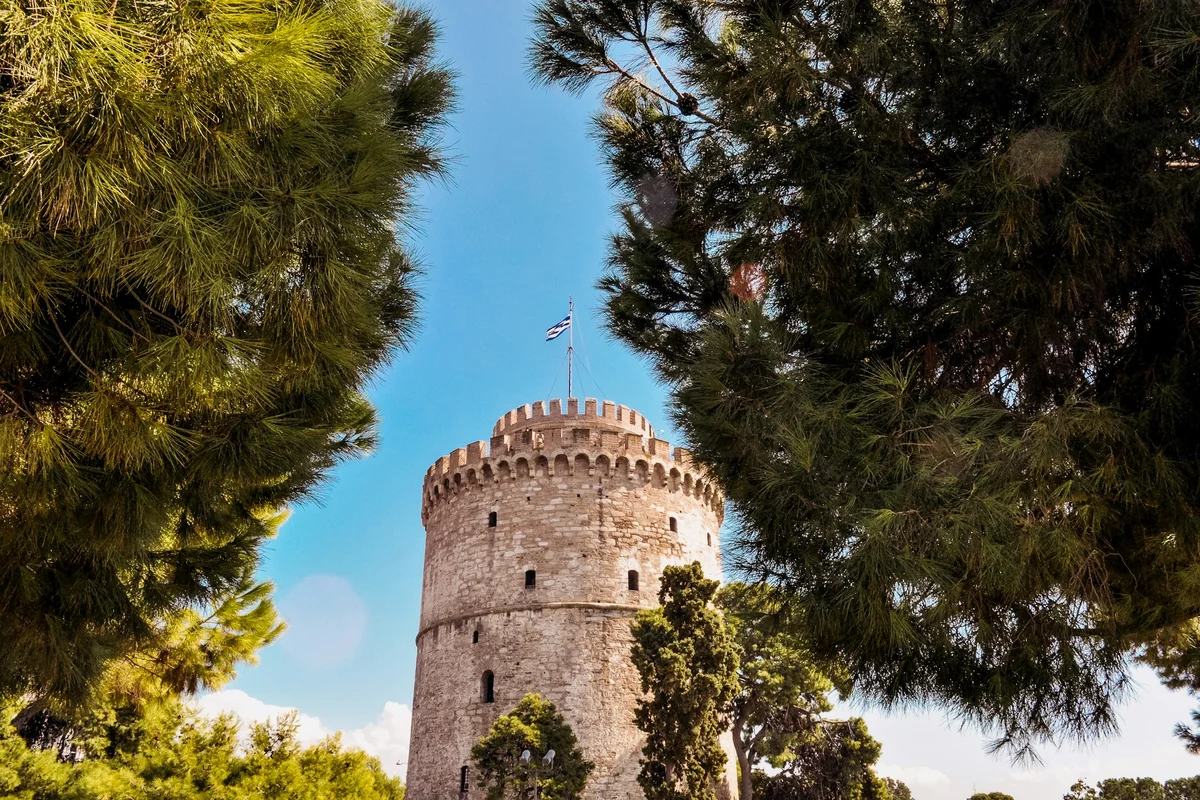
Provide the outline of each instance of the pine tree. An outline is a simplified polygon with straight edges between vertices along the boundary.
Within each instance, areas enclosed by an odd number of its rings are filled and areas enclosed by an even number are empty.
[[[1019,755],[1044,738],[1089,738],[1113,731],[1131,661],[1149,647],[1160,654],[1157,666],[1200,663],[1189,628],[1200,613],[1200,358],[1194,332],[1198,312],[1200,25],[1191,0],[914,0],[543,0],[531,54],[536,75],[574,91],[605,81],[605,104],[596,128],[622,201],[623,228],[613,239],[610,270],[603,281],[609,330],[654,363],[674,389],[677,422],[701,459],[717,475],[744,525],[744,566],[793,595],[805,639],[818,654],[845,658],[859,694],[885,703],[932,702],[986,728]]]
[[[634,642],[631,655],[646,697],[637,702],[634,722],[646,735],[638,780],[648,800],[715,800],[714,786],[724,771],[726,757],[718,739],[729,727],[728,707],[737,690],[737,647],[720,611],[711,605],[719,583],[705,578],[698,561],[686,566],[667,566],[663,571],[659,596],[661,607],[639,612],[632,626]]]
[[[164,718],[174,719],[181,701],[201,691],[215,691],[233,679],[240,665],[257,663],[257,652],[275,640],[284,629],[270,597],[272,584],[254,581],[248,572],[239,583],[201,608],[183,607],[158,619],[149,640],[138,649],[112,658],[97,685],[83,703],[30,694],[23,698],[20,708],[8,723],[34,749],[54,751],[60,758],[69,759],[80,753],[136,751],[141,732]]]
[[[281,508],[310,495],[335,464],[372,447],[376,420],[363,386],[411,336],[414,318],[413,264],[396,240],[394,226],[409,224],[414,182],[442,172],[434,137],[451,100],[449,75],[433,61],[434,26],[424,14],[376,0],[206,0],[197,4],[96,0],[13,0],[0,9],[0,522],[0,691],[69,700],[86,698],[113,660],[159,642],[174,612],[238,592]]]

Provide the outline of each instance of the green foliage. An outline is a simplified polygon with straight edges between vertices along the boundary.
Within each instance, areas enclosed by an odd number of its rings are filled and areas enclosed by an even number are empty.
[[[633,639],[632,660],[639,673],[645,697],[637,702],[634,722],[647,735],[638,780],[648,800],[715,800],[714,784],[723,772],[726,757],[717,739],[729,725],[727,709],[737,690],[737,647],[720,611],[712,606],[719,582],[704,578],[699,562],[684,566],[667,566],[663,572],[659,597],[661,608],[639,612],[632,626]]]
[[[336,735],[313,747],[303,748],[297,743],[295,717],[253,727],[245,752],[238,747],[236,726],[229,716],[205,722],[188,714],[176,703],[169,713],[135,722],[137,747],[130,749],[93,742],[98,748],[77,764],[61,760],[51,751],[31,750],[7,723],[0,731],[0,800],[114,800],[276,800],[282,798],[344,798],[348,800],[403,800],[404,789],[399,780],[385,776],[377,760],[357,751],[344,751]]]
[[[1064,800],[1185,800],[1193,796],[1189,793],[1200,787],[1200,776],[1193,778],[1168,781],[1165,785],[1152,778],[1119,778],[1102,780],[1094,787],[1081,780],[1075,783],[1068,794],[1064,796]]]
[[[242,579],[201,611],[186,606],[159,618],[147,643],[142,648],[114,659],[85,703],[63,703],[47,697],[25,696],[12,720],[13,727],[33,748],[52,750],[65,759],[79,752],[113,754],[118,750],[134,751],[139,744],[139,732],[155,721],[175,713],[181,696],[219,688],[234,677],[238,665],[257,662],[257,652],[278,637],[283,628],[270,598],[271,584],[254,582],[251,575],[245,574]]]
[[[1113,731],[1132,657],[1153,648],[1160,670],[1178,666],[1189,688],[1199,688],[1197,649],[1186,653],[1181,635],[1200,614],[1200,353],[1194,335],[1200,243],[1200,151],[1194,130],[1200,99],[1200,32],[1192,0],[1041,0],[884,3],[858,0],[542,0],[531,57],[538,76],[576,91],[599,80],[608,86],[596,128],[622,201],[624,228],[613,240],[610,271],[602,281],[609,330],[654,363],[674,388],[678,423],[700,459],[717,475],[744,526],[743,565],[790,594],[806,641],[818,656],[843,658],[859,693],[883,703],[934,702],[985,728],[1020,755],[1039,740],[1094,737]]]
[[[1200,796],[1200,775],[1195,777],[1174,779],[1166,781],[1164,785],[1164,800],[1194,800]]]
[[[893,800],[914,800],[911,790],[907,785],[898,779],[888,777],[883,779],[885,785]]]
[[[863,719],[854,718],[846,721],[831,721],[813,726],[795,741],[781,772],[768,777],[760,772],[756,777],[753,796],[756,800],[892,800],[890,789],[884,780],[875,775],[871,768],[878,760],[883,747],[869,735]]]
[[[240,594],[279,509],[312,493],[333,465],[373,446],[375,413],[362,392],[366,381],[411,337],[416,297],[410,282],[415,268],[396,240],[394,227],[409,223],[414,183],[443,169],[432,138],[451,100],[449,77],[433,60],[434,26],[424,14],[376,0],[204,0],[198,3],[149,3],[132,0],[11,0],[0,13],[0,486],[0,691],[79,701],[91,692],[112,662],[200,632],[195,619],[174,612]],[[184,664],[166,654],[162,677],[186,689],[228,669],[228,664]]]
[[[718,593],[718,601],[739,648],[738,691],[732,702],[733,743],[738,759],[740,800],[771,796],[809,796],[813,792],[841,792],[843,796],[857,796],[864,783],[876,780],[869,770],[879,755],[875,746],[874,757],[864,760],[862,742],[871,741],[862,726],[863,741],[853,738],[863,721],[842,722],[826,720],[820,716],[833,709],[829,696],[836,685],[845,697],[850,691],[844,670],[831,666],[820,666],[796,633],[797,624],[779,592],[763,584],[730,583]],[[782,772],[774,777],[762,776],[755,786],[754,774],[765,762]],[[793,780],[792,775],[803,775],[803,780]]]
[[[975,793],[967,800],[1014,800],[1013,796],[1000,792],[989,792],[985,793]]]
[[[527,694],[513,711],[498,718],[487,735],[472,748],[471,756],[488,800],[497,800],[533,798],[535,782],[537,787],[536,796],[545,800],[578,800],[595,765],[585,759],[573,731],[553,704],[536,694]],[[552,749],[556,753],[549,767],[541,759]],[[532,754],[529,763],[522,763],[519,758],[526,749]]]
[[[1161,783],[1151,778],[1123,778],[1102,780],[1096,786],[1092,786],[1081,780],[1075,783],[1068,794],[1064,796],[1064,800],[1192,800],[1200,795],[1200,775],[1195,777],[1174,779]]]

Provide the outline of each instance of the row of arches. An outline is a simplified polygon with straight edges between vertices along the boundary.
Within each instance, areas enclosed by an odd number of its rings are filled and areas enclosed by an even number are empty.
[[[472,467],[445,477],[440,482],[433,482],[427,492],[427,502],[436,503],[451,495],[480,485],[512,480],[569,475],[607,478],[681,493],[703,500],[705,504],[723,505],[723,500],[710,482],[673,467],[668,471],[660,462],[652,466],[646,459],[631,460],[622,455],[613,460],[602,454],[593,460],[585,453],[580,453],[571,458],[561,452],[552,459],[544,455],[537,456],[532,461],[522,456],[512,460],[502,459],[494,465],[487,461],[478,469]]]

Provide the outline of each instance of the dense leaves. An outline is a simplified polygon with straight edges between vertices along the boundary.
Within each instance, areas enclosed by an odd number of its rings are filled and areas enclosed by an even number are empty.
[[[888,784],[871,770],[882,752],[881,746],[869,733],[863,720],[855,718],[844,721],[831,721],[821,725],[815,725],[793,744],[785,760],[781,760],[782,770],[773,776],[755,775],[754,800],[893,800]]]
[[[836,677],[842,697],[849,693],[846,679],[838,668],[820,666],[796,634],[796,626],[775,591],[763,585],[732,583],[721,589],[717,599],[738,646],[738,691],[732,699],[733,749],[738,756],[739,800],[773,796],[785,789],[768,783],[787,783],[790,795],[817,796],[835,786],[847,797],[863,782],[879,753],[874,743],[874,759],[849,744],[863,721],[832,721],[821,716],[834,708],[829,696]],[[755,771],[770,764],[774,777],[754,780]],[[803,775],[803,785],[790,775]],[[863,726],[864,741],[871,741]]]
[[[576,91],[600,79],[609,91],[596,127],[623,203],[623,229],[614,237],[605,290],[609,330],[654,362],[675,388],[677,420],[702,460],[718,475],[743,524],[744,565],[791,594],[807,640],[818,654],[843,657],[859,692],[884,702],[936,702],[983,726],[1020,752],[1041,738],[1090,738],[1113,730],[1131,659],[1149,649],[1159,669],[1183,671],[1182,685],[1198,689],[1193,624],[1200,610],[1200,355],[1194,335],[1200,212],[1200,22],[1192,0],[905,0],[543,0],[531,56],[538,76]]]
[[[10,724],[34,749],[55,751],[59,757],[72,759],[81,753],[112,752],[113,748],[125,746],[145,724],[177,710],[181,697],[203,690],[214,691],[233,679],[238,666],[257,663],[257,652],[277,638],[284,628],[269,597],[272,587],[267,583],[254,583],[247,573],[239,583],[199,610],[187,606],[158,619],[146,644],[111,661],[86,703],[66,702],[50,697],[26,694]]]
[[[539,798],[543,800],[579,800],[594,767],[593,763],[585,759],[573,731],[553,704],[536,694],[529,694],[510,712],[498,718],[486,736],[472,748],[471,756],[487,800]],[[529,751],[530,757],[522,762],[522,754]],[[554,756],[547,763],[546,758],[552,751]]]
[[[711,605],[719,583],[705,578],[698,561],[686,566],[669,566],[663,569],[658,608],[639,612],[632,626],[633,639],[632,660],[639,673],[645,697],[638,700],[634,717],[638,728],[646,734],[638,780],[648,800],[716,800],[715,784],[724,772],[726,757],[718,739],[729,727],[728,707],[737,691],[737,647],[720,611]]]
[[[56,753],[29,749],[6,723],[0,730],[0,800],[110,800],[115,797],[124,800],[278,800],[285,798],[336,798],[348,800],[402,800],[405,792],[399,780],[385,776],[377,760],[360,752],[343,750],[337,736],[306,749],[298,744],[294,717],[253,727],[244,746],[240,746],[236,722],[227,716],[214,720],[199,720],[176,704],[161,714],[141,718],[127,728],[122,739],[93,738],[92,749],[83,760],[61,760]]]
[[[372,446],[375,414],[362,393],[364,383],[410,336],[414,318],[413,266],[395,240],[394,226],[408,218],[413,181],[442,170],[431,138],[450,102],[449,76],[432,61],[433,25],[425,15],[372,0],[212,0],[154,3],[125,0],[13,0],[0,9],[0,642],[0,691],[78,700],[92,690],[110,663],[181,636],[179,611],[239,591],[280,508],[311,493],[332,465]],[[187,689],[193,664],[167,667]]]
[[[1200,776],[1189,778],[1174,779],[1161,783],[1151,778],[1119,778],[1102,780],[1093,787],[1082,780],[1075,783],[1068,794],[1064,796],[1064,800],[1189,800],[1200,795]]]
[[[780,592],[765,584],[751,585],[734,582],[722,588],[716,598],[738,647],[738,690],[731,702],[732,733],[739,767],[739,800],[897,800],[891,784],[875,775],[873,768],[883,749],[869,734],[863,719],[837,720],[824,716],[834,708],[829,694],[836,688],[842,697],[849,697],[851,686],[845,671],[835,664],[819,662],[795,631],[800,627]],[[912,795],[903,784],[894,781],[897,793]]]

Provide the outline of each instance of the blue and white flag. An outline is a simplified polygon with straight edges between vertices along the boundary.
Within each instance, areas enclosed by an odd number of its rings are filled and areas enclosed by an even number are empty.
[[[571,327],[572,316],[569,314],[566,318],[552,326],[546,331],[546,340],[548,341],[554,339]]]

